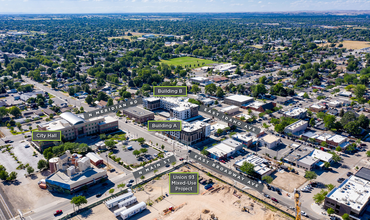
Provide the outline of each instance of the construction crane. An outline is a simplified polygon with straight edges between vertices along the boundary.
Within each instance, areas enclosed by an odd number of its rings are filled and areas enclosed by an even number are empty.
[[[302,219],[301,214],[301,204],[299,200],[300,198],[300,193],[296,188],[294,191],[295,206],[296,210],[296,220],[300,220]]]

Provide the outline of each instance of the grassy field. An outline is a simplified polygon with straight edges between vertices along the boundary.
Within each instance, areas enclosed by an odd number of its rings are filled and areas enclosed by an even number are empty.
[[[140,37],[143,35],[148,34],[146,33],[141,33],[133,32],[129,32],[133,35],[131,36],[124,36],[112,37],[108,37],[108,40],[116,39],[120,39],[124,38],[125,39],[130,39],[128,40],[132,41],[131,37],[135,36]],[[127,31],[125,34],[127,35]]]
[[[179,57],[181,58],[176,58],[168,60],[164,60],[160,61],[169,65],[179,66],[178,65],[185,67],[185,65],[189,66],[190,64],[193,68],[195,64],[195,66],[196,68],[208,65],[209,64],[218,63],[215,61],[202,59],[190,57]],[[199,67],[198,65],[199,63]]]
[[[353,50],[360,49],[370,47],[370,42],[362,41],[344,41],[342,42],[336,44],[337,47],[340,43],[343,44],[343,48],[350,49],[355,49]],[[326,45],[330,46],[330,43],[327,43],[323,44],[317,44],[320,46],[324,45],[325,47]]]

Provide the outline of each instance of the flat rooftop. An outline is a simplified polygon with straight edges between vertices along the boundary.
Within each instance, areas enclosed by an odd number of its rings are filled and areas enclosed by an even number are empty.
[[[243,95],[234,95],[224,98],[226,99],[239,102],[248,102],[254,100],[254,98],[252,97],[247,96]]]
[[[269,162],[268,161],[268,160],[261,158],[253,154],[249,154],[242,158],[242,159],[237,161],[234,165],[238,166],[238,167],[242,166],[244,162],[252,163],[255,167],[254,168],[255,172],[261,175],[263,175],[267,173],[268,172],[272,171],[272,169],[268,167],[265,163]]]
[[[360,211],[367,203],[370,197],[370,183],[369,181],[353,175],[331,191],[327,196],[327,197],[336,201],[340,203],[345,204],[355,210]]]
[[[283,113],[288,116],[296,116],[301,114],[302,113],[306,113],[307,111],[306,109],[298,107],[294,108],[293,108]]]
[[[267,135],[263,137],[263,140],[268,143],[272,143],[278,141],[280,138],[274,135]]]
[[[328,141],[332,141],[336,143],[341,143],[346,140],[346,137],[339,135],[335,135],[333,136],[328,139]]]
[[[228,154],[229,153],[234,151],[236,149],[232,147],[223,143],[220,143],[216,145],[211,147],[208,149],[206,150],[210,153],[219,157],[221,157]]]
[[[225,107],[221,109],[220,108],[220,112],[225,112],[231,110],[238,109],[239,111],[239,107],[238,106],[230,105],[232,106]]]
[[[135,106],[133,107],[131,107],[123,109],[121,110],[124,112],[132,114],[138,117],[149,116],[149,115],[153,115],[154,113],[145,109]]]
[[[69,185],[69,186],[79,182],[84,182],[84,180],[91,178],[94,176],[98,175],[99,176],[106,175],[106,170],[93,168],[89,168],[83,172],[79,173],[74,174],[76,175],[69,176],[65,173],[61,171],[58,171],[55,173],[46,178],[46,182],[50,181],[64,185]]]
[[[319,161],[319,159],[314,158],[310,156],[306,156],[301,159],[299,160],[298,161],[311,166]]]
[[[316,158],[322,161],[329,162],[333,156],[332,154],[325,152],[324,151],[315,149],[316,150],[314,150],[308,155],[314,158]]]
[[[288,129],[286,128],[290,129],[294,129],[303,125],[308,124],[308,122],[303,120],[298,120],[300,121],[297,121],[289,125],[284,129]]]

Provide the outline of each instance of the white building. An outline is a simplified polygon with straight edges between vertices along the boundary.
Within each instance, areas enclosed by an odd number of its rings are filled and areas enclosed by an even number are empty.
[[[207,150],[210,154],[212,158],[216,159],[220,159],[229,157],[236,153],[238,151],[242,149],[242,143],[232,139],[226,139],[220,143],[211,147],[208,149]]]
[[[291,124],[286,127],[285,127],[284,131],[286,134],[290,134],[289,133],[297,136],[301,134],[306,130],[308,126],[308,122],[306,121],[300,120]]]
[[[278,137],[274,135],[267,135],[263,137],[260,140],[261,145],[266,147],[270,149],[277,147],[281,142],[281,141],[280,137]]]
[[[220,112],[225,113],[229,115],[233,115],[234,113],[239,112],[239,108],[238,106],[230,105],[232,106],[225,107],[221,109],[220,108]]]
[[[206,83],[210,82],[208,78],[204,77],[192,77],[194,78],[190,78],[190,82],[192,82],[202,84],[208,84]]]
[[[338,94],[338,95],[346,97],[351,97],[352,96],[352,92],[347,91],[343,91],[339,93]]]
[[[303,108],[297,107],[295,108],[293,108],[285,112],[284,111],[284,116],[287,117],[298,119],[302,119],[306,117],[307,111],[308,110]]]
[[[341,102],[337,100],[334,100],[328,103],[329,108],[330,107],[334,107],[333,108],[342,106],[342,102]]]
[[[141,212],[146,209],[146,204],[145,202],[141,202],[137,204],[122,212],[121,213],[120,215],[123,220],[130,218],[130,217],[135,215],[136,214]]]
[[[250,163],[254,165],[254,169],[255,173],[259,176],[260,179],[262,179],[262,177],[269,175],[274,171],[274,169],[269,167],[268,164],[268,160],[261,158],[253,154],[249,154],[240,160],[236,161],[234,165],[237,169],[237,170],[241,170],[239,169],[243,164],[245,162]]]
[[[327,162],[331,163],[332,161],[332,159],[333,155],[324,151],[315,149],[316,150],[314,150],[309,154],[308,155],[314,158],[318,159],[323,162]]]
[[[229,63],[225,64],[221,64],[214,67],[214,71],[218,71],[217,70],[221,72],[230,71],[234,71],[232,70],[236,69],[236,65],[230,64],[232,63]]]
[[[254,98],[249,96],[241,95],[231,95],[233,96],[229,96],[224,99],[224,103],[227,104],[231,105],[242,106],[242,105],[247,103],[255,101],[254,100]]]
[[[204,140],[208,138],[211,134],[211,128],[210,124],[200,121],[195,121],[190,123],[185,121],[182,121],[181,126],[182,124],[182,130],[180,131],[166,131],[165,133],[178,141],[187,145],[191,145]],[[175,118],[171,118],[168,120],[180,120],[176,118]]]

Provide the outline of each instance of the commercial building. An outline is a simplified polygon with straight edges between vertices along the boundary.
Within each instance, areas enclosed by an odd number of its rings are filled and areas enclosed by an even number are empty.
[[[248,136],[244,134],[245,135],[235,134],[231,137],[235,140],[240,142],[245,146],[243,147],[247,147],[247,148],[252,144],[254,140],[253,136]]]
[[[20,95],[20,99],[25,102],[27,102],[28,99],[33,98],[37,98],[37,95],[40,94],[43,96],[44,96],[47,94],[43,91],[34,91],[36,92],[32,92],[24,93]]]
[[[118,120],[110,116],[101,116],[85,120],[82,115],[78,116],[70,112],[65,112],[60,115],[61,118],[54,120],[50,122],[43,123],[38,125],[38,129],[42,131],[61,131],[61,133],[64,137],[65,140],[70,141],[90,135],[99,134],[108,132],[118,130]],[[45,142],[35,142],[38,147],[41,152],[46,148],[54,145],[53,142],[43,141]]]
[[[45,179],[46,185],[48,186],[48,190],[57,192],[70,194],[75,192],[82,188],[83,186],[90,185],[97,183],[102,179],[107,178],[107,171],[102,169],[91,168],[90,159],[86,157],[78,158],[80,157],[73,157],[68,150],[66,154],[61,157],[57,158],[51,158],[54,159],[50,161],[52,168],[53,166],[54,173],[53,173]]]
[[[194,117],[198,115],[198,105],[194,104],[188,102],[188,98],[181,97],[177,98],[170,97],[156,98],[150,97],[152,98],[147,98],[143,99],[143,105],[146,109],[151,110],[159,109],[163,109],[170,112],[170,116],[176,118],[183,120]]]
[[[236,153],[238,151],[242,149],[242,143],[237,141],[233,139],[226,139],[220,143],[211,147],[208,149],[206,150],[210,153],[210,157],[211,157],[218,160],[221,159],[229,157]]]
[[[265,102],[255,101],[254,102],[246,104],[243,104],[242,107],[244,109],[249,109],[260,112],[265,112],[266,110],[270,110],[274,108],[276,105],[276,103],[271,102],[263,103]]]
[[[148,121],[149,120],[154,120],[154,113],[152,112],[136,106],[132,107],[130,107],[123,109],[122,110],[123,114],[130,118],[139,123],[144,123]]]
[[[334,108],[342,106],[342,102],[335,100],[334,100],[328,103],[329,108],[330,107],[333,107]]]
[[[270,149],[277,147],[281,142],[281,141],[280,137],[278,137],[274,135],[267,135],[263,137],[260,140],[261,145],[266,147]]]
[[[255,100],[253,99],[255,98],[243,95],[231,95],[233,96],[226,97],[224,100],[224,102],[225,104],[234,105],[241,107],[243,105],[251,102]]]
[[[293,108],[283,113],[284,116],[287,117],[298,119],[303,119],[305,118],[307,113],[307,109],[302,108],[298,107],[294,108]]]
[[[307,121],[299,120],[285,127],[284,132],[287,134],[291,134],[295,136],[299,136],[300,135],[306,130],[308,126],[308,122]]]
[[[341,91],[343,92],[339,92],[338,95],[346,97],[351,97],[352,96],[352,92],[346,91]]]
[[[237,106],[232,105],[221,109],[220,108],[220,112],[225,113],[229,115],[232,115],[238,112],[239,112],[239,107]]]
[[[316,159],[318,159],[322,162],[324,163],[326,162],[331,163],[332,161],[332,159],[333,155],[324,151],[316,149],[314,150],[309,154],[308,155]],[[320,166],[320,164],[317,165]]]
[[[214,66],[214,71],[218,71],[222,72],[229,71],[234,71],[232,70],[236,69],[237,66],[230,63],[226,63],[228,64],[222,64]]]
[[[206,139],[211,135],[211,128],[210,124],[200,121],[196,121],[189,123],[191,122],[182,121],[182,130],[180,131],[166,131],[165,134],[166,134],[170,137],[184,144],[189,145],[189,146]],[[168,119],[170,120],[178,120],[180,119],[174,118]]]
[[[324,105],[314,104],[310,106],[309,109],[310,111],[314,112],[318,113],[316,112],[321,112],[325,110],[326,110],[326,106]]]
[[[302,168],[302,169],[310,171],[311,170],[315,168],[317,163],[319,163],[320,160],[319,159],[306,155],[308,156],[306,156],[302,158],[297,161],[297,166],[298,168]]]
[[[361,168],[361,170],[357,173],[361,173],[361,175],[354,175],[349,178],[345,180],[337,187],[327,194],[324,201],[324,209],[332,208],[335,212],[337,214],[341,216],[346,213],[349,214],[351,219],[364,219],[360,217],[366,212],[368,207],[370,199],[370,182],[369,178],[367,178],[370,174],[370,170],[366,168]]]
[[[275,102],[276,100],[276,103],[283,105],[288,105],[294,101],[293,98],[289,97],[283,97],[277,96]]]
[[[235,166],[237,170],[241,171],[240,168],[243,164],[245,162],[250,163],[254,165],[254,170],[260,180],[263,177],[269,175],[273,172],[274,172],[274,169],[270,167],[269,166],[268,160],[261,158],[251,153],[250,153],[240,160],[236,161],[234,165],[234,168]]]
[[[102,164],[103,164],[104,161],[103,160],[100,156],[95,153],[90,152],[86,154],[86,157],[90,159],[90,161],[93,165],[98,166]]]
[[[132,193],[130,189],[129,188],[129,192],[114,198],[106,201],[104,202],[107,208],[112,208],[116,206],[123,201],[127,200],[133,197],[134,194]]]
[[[335,135],[331,137],[326,140],[326,142],[330,147],[335,148],[338,146],[339,146],[343,149],[345,149],[350,143],[346,140],[348,140],[347,137],[346,137],[339,135]]]
[[[192,77],[194,78],[190,78],[190,82],[198,83],[200,84],[204,83],[208,83],[209,81],[209,79],[204,77]]]

